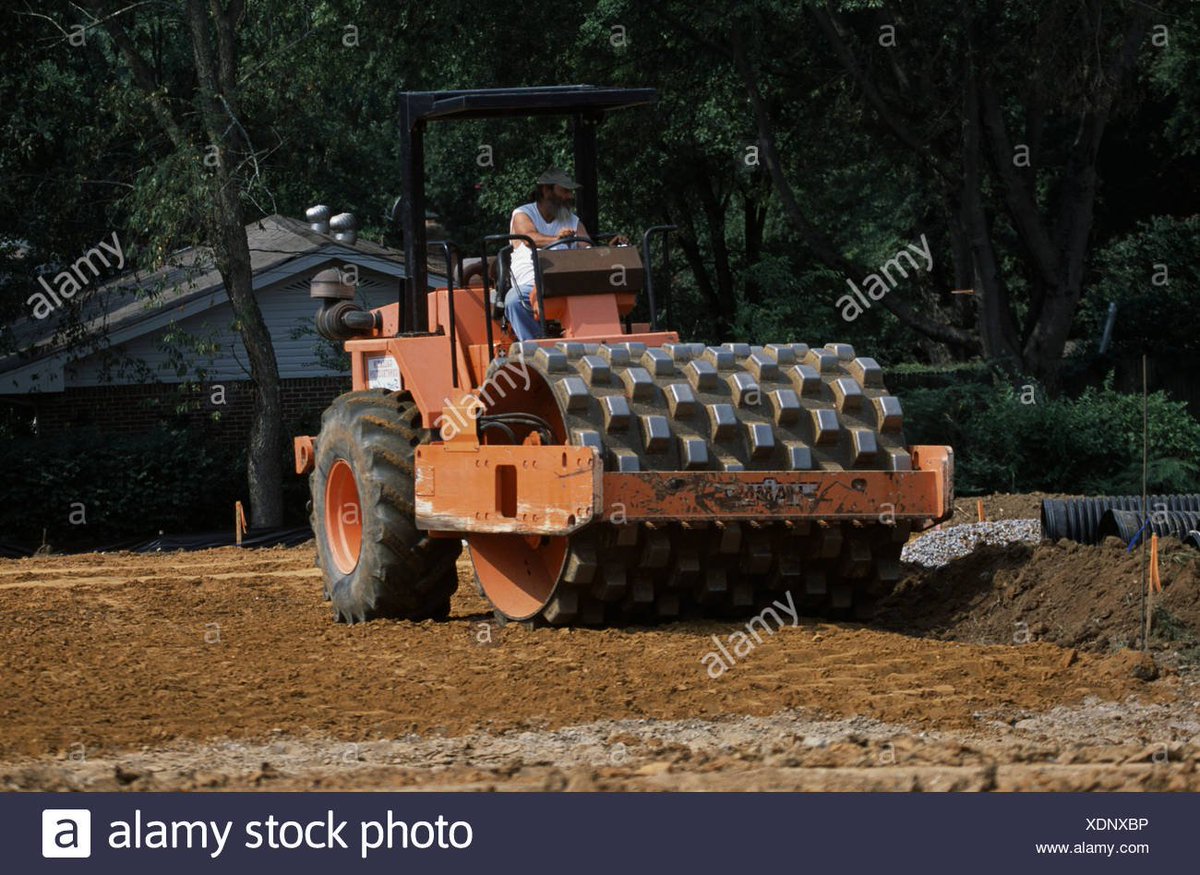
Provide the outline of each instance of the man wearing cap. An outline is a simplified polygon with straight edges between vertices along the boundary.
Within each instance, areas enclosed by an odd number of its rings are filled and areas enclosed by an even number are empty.
[[[511,216],[510,233],[526,235],[532,239],[538,248],[547,248],[561,239],[574,236],[588,237],[589,233],[572,209],[574,202],[574,191],[581,187],[564,171],[551,165],[538,179],[530,202],[515,209]],[[513,286],[505,298],[505,310],[508,321],[520,341],[542,337],[540,325],[534,317],[530,300],[535,278],[532,253],[522,241],[514,241],[511,263]],[[587,246],[586,242],[578,242],[567,246]]]

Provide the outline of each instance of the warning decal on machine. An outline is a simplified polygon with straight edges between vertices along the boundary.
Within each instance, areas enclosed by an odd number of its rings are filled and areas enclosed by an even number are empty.
[[[400,371],[396,360],[389,355],[366,357],[368,388],[396,391],[402,389],[402,381]]]

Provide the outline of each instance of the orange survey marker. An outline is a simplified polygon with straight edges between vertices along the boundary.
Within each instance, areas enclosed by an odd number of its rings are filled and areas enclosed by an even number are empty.
[[[985,522],[986,518],[983,501],[982,499],[978,499],[977,502],[978,522]]]
[[[1161,593],[1162,587],[1159,565],[1158,544],[1158,534],[1152,534],[1151,542],[1149,580],[1151,591]]]

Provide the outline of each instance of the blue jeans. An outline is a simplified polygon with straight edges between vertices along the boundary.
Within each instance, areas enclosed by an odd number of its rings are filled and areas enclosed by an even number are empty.
[[[534,316],[530,299],[533,283],[522,285],[514,283],[513,287],[507,293],[504,303],[506,317],[519,341],[537,339],[543,336],[541,327]]]

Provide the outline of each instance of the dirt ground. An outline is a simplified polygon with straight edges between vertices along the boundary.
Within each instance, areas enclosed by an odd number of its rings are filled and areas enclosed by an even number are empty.
[[[375,622],[350,628],[332,624],[309,546],[283,549],[35,557],[0,562],[0,787],[11,790],[328,789],[563,789],[1200,790],[1200,680],[1194,646],[1200,623],[1200,571],[1183,549],[1164,551],[1164,591],[1151,657],[1121,648],[1137,636],[1136,567],[1119,546],[1040,545],[987,548],[937,571],[912,570],[875,625],[805,619],[771,634],[714,680],[701,660],[741,622],[686,622],[646,629],[538,630],[496,625],[471,586],[469,564],[460,562],[460,586],[448,623]]]

